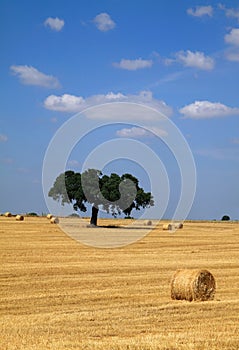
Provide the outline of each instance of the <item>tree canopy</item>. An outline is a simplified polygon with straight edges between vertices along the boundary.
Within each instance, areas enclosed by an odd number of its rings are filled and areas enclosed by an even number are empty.
[[[224,221],[230,221],[230,217],[228,215],[224,215],[221,220]]]
[[[51,197],[55,200],[60,201],[63,205],[66,203],[71,203],[75,211],[79,210],[83,212],[87,212],[87,202],[91,204],[92,206],[91,224],[97,225],[97,218],[99,207],[102,206],[102,209],[111,214],[115,217],[123,212],[127,218],[129,217],[133,209],[139,210],[143,208],[149,207],[154,205],[153,197],[150,192],[145,192],[139,185],[139,180],[132,175],[127,173],[120,176],[114,172],[109,175],[103,175],[101,171],[94,169],[89,169],[81,174],[73,171],[66,171],[58,176],[48,194]]]

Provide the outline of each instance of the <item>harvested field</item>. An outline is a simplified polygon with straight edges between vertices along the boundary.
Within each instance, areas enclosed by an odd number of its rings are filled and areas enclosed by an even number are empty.
[[[0,343],[0,350],[74,350],[137,350],[222,350],[239,350],[239,223],[223,222],[185,222],[182,230],[171,233],[162,229],[163,221],[146,236],[137,242],[124,247],[111,249],[95,248],[81,244],[65,234],[58,225],[51,225],[46,218],[35,218],[27,217],[20,225],[15,218],[0,216],[0,300],[0,324],[1,328]],[[217,287],[214,300],[199,302],[171,299],[170,281],[173,273],[178,269],[208,269],[215,278]],[[119,226],[125,224],[125,220],[101,220],[98,224],[103,225]],[[86,228],[91,231],[99,228]]]

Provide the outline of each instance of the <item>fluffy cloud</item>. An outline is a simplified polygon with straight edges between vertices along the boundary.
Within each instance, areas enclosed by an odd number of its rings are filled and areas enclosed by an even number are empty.
[[[195,9],[191,8],[188,9],[187,12],[189,15],[196,17],[201,17],[206,15],[211,17],[213,14],[213,10],[212,6],[196,6],[196,8]]]
[[[184,118],[199,119],[215,118],[220,117],[225,117],[231,115],[239,114],[239,108],[232,108],[225,105],[221,103],[217,102],[216,103],[207,101],[195,101],[194,103],[187,105],[179,110],[179,111],[183,116]]]
[[[153,62],[152,60],[144,60],[140,58],[139,59],[131,60],[127,59],[123,59],[119,62],[113,63],[113,67],[114,65],[115,67],[127,70],[136,70],[145,68],[149,68],[152,66]]]
[[[2,134],[0,134],[0,142],[5,142],[9,139],[8,138],[6,135]]]
[[[107,13],[102,13],[98,15],[93,19],[93,20],[98,30],[105,32],[111,30],[115,27],[116,24],[115,23]]]
[[[57,31],[61,31],[64,26],[64,20],[60,19],[56,17],[56,18],[49,17],[45,20],[44,24],[47,28],[47,26],[51,28],[52,30]]]
[[[130,128],[125,128],[121,129],[116,132],[117,136],[121,137],[132,138],[137,138],[150,137],[154,135],[152,134],[155,134],[159,136],[167,136],[167,132],[157,127],[148,127],[146,128],[151,130],[150,131],[143,128],[137,127],[134,127]],[[151,131],[152,133],[149,132]]]
[[[117,136],[123,137],[127,137],[140,138],[144,137],[148,134],[147,130],[144,129],[139,127],[133,127],[131,128],[125,128],[121,129],[116,132]]]
[[[84,109],[85,104],[85,100],[81,96],[77,96],[66,94],[65,94],[61,96],[51,95],[49,96],[45,99],[44,104],[45,108],[50,110],[62,112],[77,112],[83,109]]]
[[[48,88],[58,88],[60,85],[58,79],[50,75],[47,75],[39,71],[35,68],[31,66],[23,65],[11,65],[10,69],[14,75],[18,76],[18,77],[23,84],[30,85],[40,86]]]
[[[214,67],[214,61],[211,57],[207,56],[202,52],[197,51],[193,52],[189,50],[185,51],[179,51],[176,55],[176,61],[177,61],[187,67],[194,67],[203,70],[212,70]]]
[[[157,113],[156,111],[160,111],[160,112],[169,117],[172,113],[172,108],[170,107],[163,101],[155,99],[150,91],[142,91],[137,95],[125,95],[121,93],[116,93],[110,92],[104,95],[93,95],[86,98],[81,97],[83,96],[77,96],[66,94],[61,96],[51,95],[46,98],[44,102],[44,107],[50,110],[62,112],[69,112],[74,113],[82,111],[89,107],[97,105],[103,105],[107,103],[118,102],[125,102],[132,103],[136,105],[143,104],[155,109],[149,116],[145,114],[145,110],[139,118],[140,119],[152,118],[152,115]],[[94,111],[92,111],[87,114],[91,114],[91,118],[99,118],[99,114],[97,110],[97,115],[94,115]],[[109,115],[108,117],[103,115],[102,118],[110,119],[115,117]]]
[[[231,29],[230,33],[226,34],[224,37],[225,42],[232,45],[239,46],[239,28],[234,28],[232,29]]]
[[[220,4],[219,3],[219,8],[225,11],[226,16],[229,17],[233,18],[237,18],[239,22],[239,7],[238,9],[230,8],[226,8],[224,5]]]
[[[232,28],[229,33],[224,36],[224,39],[226,43],[230,45],[228,49],[225,52],[225,56],[227,60],[235,62],[239,62],[239,28]]]

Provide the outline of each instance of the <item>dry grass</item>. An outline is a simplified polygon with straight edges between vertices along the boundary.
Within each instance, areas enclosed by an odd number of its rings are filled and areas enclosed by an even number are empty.
[[[7,350],[74,350],[157,350],[206,350],[238,350],[239,346],[239,263],[239,224],[227,222],[212,223],[194,222],[184,223],[184,229],[172,233],[162,230],[162,223],[141,241],[122,248],[108,249],[100,249],[84,246],[65,235],[57,225],[50,225],[46,218],[25,218],[21,225],[12,218],[0,217],[0,276],[1,280],[0,289],[0,350]],[[170,281],[173,272],[179,268],[207,269],[213,274],[218,284],[214,301],[191,302],[171,300]],[[125,221],[114,221],[100,220],[102,225],[112,224],[121,225]]]

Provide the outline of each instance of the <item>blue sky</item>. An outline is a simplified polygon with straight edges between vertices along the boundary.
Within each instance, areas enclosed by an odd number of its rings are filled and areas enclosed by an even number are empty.
[[[220,219],[225,213],[233,219],[239,219],[239,101],[238,97],[239,77],[239,1],[159,1],[155,0],[129,1],[116,0],[48,1],[24,1],[2,0],[0,5],[1,41],[0,69],[1,77],[0,146],[1,191],[0,212],[10,211],[15,213],[32,211],[40,213],[47,211],[42,188],[42,171],[44,156],[49,143],[58,129],[74,115],[88,107],[110,102],[129,102],[146,104],[159,110],[175,124],[187,141],[195,160],[197,175],[197,189],[194,202],[188,219]],[[68,167],[79,171],[88,152],[99,144],[116,137],[124,139],[129,137],[146,144],[158,153],[167,170],[171,188],[169,206],[164,217],[170,217],[176,204],[180,185],[180,173],[173,162],[173,158],[158,139],[141,130],[129,119],[131,126],[113,124],[107,128],[92,134],[73,150],[68,160]],[[142,186],[148,188],[150,182],[146,169],[121,160],[107,167],[106,171],[131,172],[140,178]],[[150,123],[153,129],[155,125],[153,119]]]

